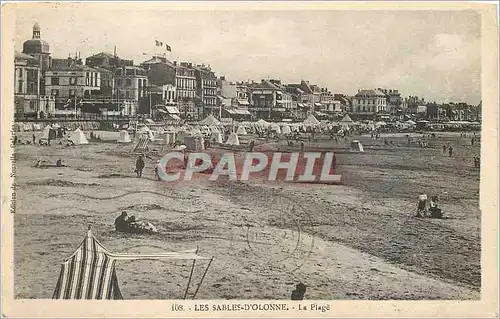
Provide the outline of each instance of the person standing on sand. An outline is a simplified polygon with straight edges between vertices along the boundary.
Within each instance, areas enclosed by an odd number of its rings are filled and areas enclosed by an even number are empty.
[[[142,177],[142,170],[144,169],[145,165],[143,158],[142,160],[142,156],[143,155],[139,156],[136,162],[136,169],[137,177],[140,178]]]
[[[35,144],[36,142],[36,138],[34,132],[32,135],[32,144]]]
[[[155,175],[155,176],[159,182],[161,179],[159,175],[160,164],[160,160],[157,160],[157,161],[154,167]]]
[[[445,154],[447,149],[447,146],[445,145],[443,145],[443,154]]]
[[[449,153],[450,158],[453,154],[453,148],[451,145],[448,150],[449,152]]]

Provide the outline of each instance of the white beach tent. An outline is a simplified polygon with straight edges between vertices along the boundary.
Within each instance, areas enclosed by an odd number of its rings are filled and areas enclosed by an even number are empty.
[[[76,145],[88,144],[88,142],[83,132],[78,128],[70,134],[69,140],[73,142]]]
[[[358,152],[364,152],[364,150],[363,146],[360,141],[356,140],[354,140],[353,142],[352,140],[350,147],[351,145],[351,151]]]
[[[247,132],[244,126],[239,126],[236,133],[239,135],[247,135]]]
[[[211,140],[218,144],[222,144],[223,142],[222,135],[220,131],[213,131],[211,135]]]
[[[50,132],[51,128],[50,124],[49,126],[48,124],[43,130],[41,137],[41,139],[43,139],[47,140],[49,137]]]
[[[304,120],[303,124],[306,125],[319,125],[320,123],[313,115],[309,115],[309,117],[305,120]]]
[[[288,125],[284,125],[282,131],[283,134],[290,134],[291,132],[290,126]]]
[[[200,125],[217,126],[221,124],[222,123],[213,116],[214,115],[209,115],[204,119],[199,122]]]
[[[235,133],[231,133],[228,138],[226,142],[227,145],[236,145],[236,146],[240,145],[238,135]]]
[[[118,143],[128,143],[132,142],[132,141],[128,132],[129,131],[123,130],[119,132],[119,138],[117,140]]]
[[[275,123],[271,123],[270,126],[270,128],[273,132],[274,130],[277,134],[281,134],[281,129],[279,125]]]
[[[259,120],[255,123],[258,126],[265,127],[267,128],[270,124],[271,123],[264,121],[266,120],[261,119]]]
[[[197,135],[201,135],[202,133],[200,129],[198,128],[193,128],[195,129],[191,130],[190,135],[194,136]]]

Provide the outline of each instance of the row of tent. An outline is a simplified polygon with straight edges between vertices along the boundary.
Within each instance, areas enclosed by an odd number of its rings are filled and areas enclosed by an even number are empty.
[[[98,122],[80,121],[74,122],[65,122],[64,127],[69,130],[74,130],[79,128],[85,131],[88,130],[98,130],[100,125]],[[14,131],[19,132],[42,131],[44,128],[43,124],[37,123],[23,122],[18,122],[14,124]],[[62,126],[56,123],[48,126],[55,128],[59,128]]]

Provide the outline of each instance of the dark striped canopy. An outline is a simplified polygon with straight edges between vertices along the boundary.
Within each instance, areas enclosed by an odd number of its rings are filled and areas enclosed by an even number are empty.
[[[53,299],[123,299],[118,284],[115,268],[116,260],[109,253],[95,238],[89,230],[83,241],[78,248],[68,259],[63,262],[57,284],[53,295]]]

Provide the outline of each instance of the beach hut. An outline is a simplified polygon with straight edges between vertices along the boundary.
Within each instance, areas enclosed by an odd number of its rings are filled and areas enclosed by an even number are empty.
[[[71,141],[76,145],[88,144],[88,142],[83,132],[78,128],[70,134],[69,141]]]
[[[228,138],[226,142],[227,145],[236,145],[236,146],[240,145],[238,135],[235,133],[231,133]]]
[[[236,133],[239,135],[247,135],[247,132],[244,126],[239,126]]]
[[[118,143],[128,143],[132,142],[132,141],[128,132],[129,131],[123,130],[119,132],[119,138],[117,140]]]
[[[205,149],[204,144],[204,138],[200,135],[193,135],[189,136],[185,136],[184,141],[184,146],[185,144],[187,150],[192,151],[202,151]]]
[[[356,152],[364,152],[364,150],[363,146],[360,141],[356,140],[355,140],[350,143],[351,148],[351,151]]]

